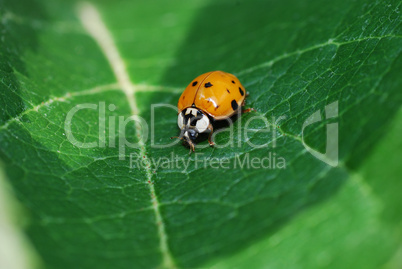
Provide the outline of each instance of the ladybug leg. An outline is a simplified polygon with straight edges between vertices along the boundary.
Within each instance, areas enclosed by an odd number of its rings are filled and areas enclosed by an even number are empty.
[[[190,148],[189,154],[190,156],[192,152],[195,152],[195,147],[194,143],[190,140],[186,140],[186,141]]]
[[[183,136],[184,130],[185,129],[182,129],[179,136],[174,136],[169,138],[172,139],[177,139],[184,140]]]
[[[245,109],[241,112],[244,113],[248,113],[252,111],[256,111],[255,110],[254,108],[248,108],[246,109]]]
[[[243,113],[247,113],[252,111],[256,111],[255,110],[254,108],[246,108],[248,109],[243,109],[242,112]],[[245,100],[244,98],[242,105],[242,107],[246,106],[245,105],[246,98]],[[247,94],[246,97],[248,94],[247,92]]]
[[[213,128],[212,124],[208,124],[210,125],[207,127],[208,132],[209,131],[208,141],[210,145],[210,146],[214,146],[216,144],[211,140],[213,132]]]
[[[191,142],[189,142],[190,149],[189,154],[190,156],[192,152],[195,152],[195,147],[193,143]]]

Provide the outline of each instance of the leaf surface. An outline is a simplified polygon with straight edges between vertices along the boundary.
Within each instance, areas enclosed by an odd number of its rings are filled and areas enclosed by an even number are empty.
[[[258,239],[273,236],[303,209],[332,197],[353,172],[365,162],[367,155],[386,130],[401,103],[401,22],[399,1],[355,2],[333,1],[249,1],[245,2],[161,1],[136,2],[126,1],[83,3],[35,0],[16,3],[8,0],[2,8],[0,135],[0,154],[18,198],[31,214],[28,234],[48,268],[108,268],[199,267],[208,261],[241,251]],[[152,104],[175,104],[183,88],[196,76],[209,70],[222,70],[236,74],[249,93],[247,106],[255,108],[256,112],[243,115],[233,125],[233,147],[197,149],[197,155],[188,156],[188,149],[179,144],[166,148],[156,148],[150,143],[163,144],[170,143],[170,137],[178,134],[175,111],[164,108],[155,109],[154,133],[150,132],[147,140],[141,140],[138,125],[128,124],[124,134],[129,142],[138,142],[137,148],[119,147],[123,132],[109,123],[136,114],[150,123],[152,118]],[[311,155],[303,144],[303,140],[314,150],[326,152],[326,124],[339,123],[339,166],[333,167]],[[233,165],[239,159],[265,158],[269,155],[285,159],[286,168],[258,169]],[[97,109],[83,109],[75,113],[71,132],[78,141],[99,143],[95,148],[80,148],[72,144],[65,129],[65,120],[70,110],[81,104],[93,104]],[[335,102],[339,105],[337,118],[325,119],[325,107]],[[305,121],[318,110],[323,120],[302,129]],[[218,145],[228,142],[230,129],[226,128],[214,138]],[[229,159],[231,169],[216,169],[215,161]],[[99,109],[105,104],[106,123],[99,123]],[[171,160],[172,156],[179,158],[180,167]],[[247,121],[256,116],[266,119],[262,120]],[[267,146],[256,149],[250,143]],[[168,160],[163,167],[157,160]],[[120,161],[122,150],[126,158]]]

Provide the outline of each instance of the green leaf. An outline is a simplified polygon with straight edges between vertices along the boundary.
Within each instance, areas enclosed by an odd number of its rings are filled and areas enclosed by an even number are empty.
[[[319,268],[400,268],[402,264],[400,255],[402,230],[400,193],[401,185],[400,176],[402,172],[402,167],[398,165],[400,157],[393,152],[395,148],[400,148],[402,144],[400,137],[402,129],[402,110],[399,110],[393,124],[358,171],[351,176],[339,192],[323,203],[309,209],[298,216],[286,227],[273,236],[263,240],[243,251],[226,259],[210,263],[207,268]],[[399,253],[392,257],[399,248]]]
[[[386,198],[389,188],[378,186],[380,174],[369,179],[371,163],[367,157],[386,132],[401,103],[401,28],[400,5],[399,1],[294,1],[160,1],[137,2],[127,1],[80,3],[69,1],[7,1],[1,7],[0,71],[2,80],[0,95],[0,156],[17,197],[28,210],[30,220],[27,231],[46,268],[155,268],[194,268],[217,262],[226,268],[232,268],[231,260],[247,254],[247,248],[261,238],[268,240],[267,248],[278,255],[256,260],[256,267],[264,268],[269,265],[284,267],[290,253],[296,263],[306,252],[302,247],[310,235],[297,236],[294,242],[288,240],[278,246],[272,240],[292,237],[298,229],[322,236],[308,251],[324,244],[334,244],[318,258],[310,251],[302,267],[315,268],[331,264],[335,267],[345,267],[353,255],[344,252],[343,247],[355,251],[353,239],[331,240],[330,234],[343,234],[329,218],[339,215],[341,227],[349,227],[348,216],[356,216],[352,226],[356,240],[372,234],[385,245],[375,264],[383,264],[398,247],[390,232],[373,232],[384,227],[375,221],[360,232],[358,226],[378,216],[383,209],[362,191],[359,182],[364,180]],[[132,122],[119,131],[119,117],[126,119],[135,113],[151,125],[153,103],[175,105],[184,87],[197,75],[212,70],[222,70],[236,74],[249,93],[246,105],[257,110],[239,117],[233,125],[234,138],[229,137],[229,128],[222,128],[215,138],[217,146],[233,140],[233,147],[209,148],[206,141],[200,142],[195,154],[188,156],[188,149],[179,144],[166,148],[153,147],[152,141],[159,145],[170,143],[170,136],[178,135],[176,111],[165,108],[155,108],[154,133],[150,132],[147,140],[141,139],[142,127]],[[339,128],[339,164],[334,167],[313,156],[305,146],[322,153],[326,151],[326,126],[336,122]],[[234,166],[237,160],[268,158],[272,158],[270,169]],[[393,216],[401,209],[394,195],[389,197],[390,209],[383,211],[392,226],[401,222]],[[97,109],[83,108],[74,115],[69,134],[65,124],[68,113],[82,104],[92,104]],[[338,113],[330,119],[324,111],[330,104],[337,104]],[[71,142],[71,136],[83,143],[97,142],[97,147],[83,148]],[[321,120],[303,129],[303,124],[313,115],[321,116]],[[228,159],[230,169],[216,168],[216,161]],[[354,266],[367,266],[366,260],[355,257]],[[121,146],[124,138],[133,143],[137,142],[137,147]],[[335,262],[332,255],[344,255],[344,259]],[[104,105],[105,121],[98,120]],[[340,213],[352,201],[358,201],[355,205]],[[163,162],[173,157],[179,157],[179,161]],[[296,215],[307,208],[305,217]],[[390,171],[399,165],[390,163]],[[267,147],[254,148],[251,143]],[[313,224],[320,221],[319,231]],[[283,159],[287,167],[278,165]],[[246,123],[257,116],[261,119]]]
[[[39,268],[39,260],[34,250],[28,241],[25,234],[21,231],[21,227],[24,223],[25,215],[19,204],[11,194],[12,192],[3,172],[1,168],[0,173],[0,236],[2,240],[0,242],[0,255],[2,258],[0,261],[0,268]],[[1,162],[0,167],[3,168]]]

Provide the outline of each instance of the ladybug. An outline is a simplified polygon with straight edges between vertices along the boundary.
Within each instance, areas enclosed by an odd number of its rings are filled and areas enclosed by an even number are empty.
[[[244,105],[247,94],[245,89],[237,77],[232,74],[221,71],[212,71],[201,75],[194,79],[186,88],[180,97],[177,105],[179,110],[177,123],[181,133],[179,137],[171,137],[184,140],[190,147],[190,153],[195,150],[195,141],[199,133],[209,133],[208,141],[211,147],[215,144],[211,139],[213,131],[213,122],[226,119],[236,114],[241,112]],[[247,109],[242,112],[248,112],[254,109]]]

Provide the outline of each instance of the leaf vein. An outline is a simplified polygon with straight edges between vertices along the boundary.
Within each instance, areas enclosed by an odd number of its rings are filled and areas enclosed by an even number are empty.
[[[104,23],[97,9],[92,4],[84,2],[86,3],[80,3],[78,11],[81,22],[92,38],[96,41],[109,63],[122,90],[125,94],[133,115],[138,115],[139,113],[138,105],[136,101],[135,95],[138,90],[136,85],[132,83],[123,61],[118,50],[111,34]],[[154,184],[152,178],[151,162],[147,156],[146,151],[146,146],[141,136],[141,126],[138,121],[134,121],[140,149],[140,154],[143,158],[147,180],[146,181],[148,185],[151,199],[151,203],[154,213],[160,243],[159,246],[162,256],[162,266],[166,268],[176,268],[176,266],[168,245],[168,237],[165,230],[165,226],[159,209],[160,205],[155,190]]]

